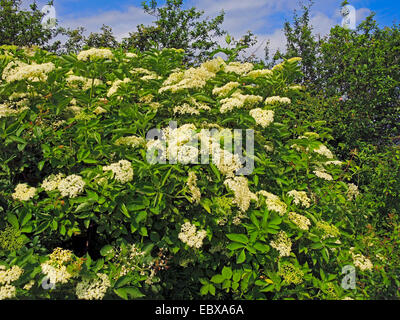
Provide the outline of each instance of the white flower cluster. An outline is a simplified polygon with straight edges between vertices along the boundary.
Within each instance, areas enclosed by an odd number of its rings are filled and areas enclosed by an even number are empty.
[[[58,189],[59,184],[65,176],[64,174],[60,173],[56,174],[58,175],[52,174],[46,178],[45,179],[42,183],[41,186],[44,190],[49,192],[54,190]]]
[[[113,54],[111,50],[107,49],[91,48],[91,49],[81,51],[77,56],[77,59],[82,61],[86,61],[90,60],[92,61],[102,59],[113,59]]]
[[[333,177],[322,169],[318,169],[320,170],[315,170],[313,171],[316,176],[323,179],[330,181],[333,180]]]
[[[323,240],[327,238],[335,238],[340,236],[340,232],[338,228],[336,226],[329,223],[325,221],[319,221],[316,223],[316,227],[322,234],[322,238]]]
[[[72,88],[80,88],[85,91],[93,86],[94,87],[104,84],[101,80],[97,79],[92,79],[86,78],[82,76],[78,76],[70,73],[66,79],[67,85]]]
[[[333,160],[331,161],[327,161],[323,164],[328,165],[338,165],[338,166],[343,164],[343,162],[338,160]]]
[[[75,198],[77,195],[83,192],[85,184],[86,184],[83,180],[81,176],[73,174],[72,174],[61,180],[58,185],[58,189],[63,197]]]
[[[204,87],[207,81],[214,77],[218,71],[222,69],[225,64],[222,58],[219,57],[215,59],[204,63],[198,68],[190,68],[184,71],[180,71],[172,73],[164,82],[162,87],[159,89],[159,93],[166,91],[176,92],[180,90],[194,88],[200,88]]]
[[[279,253],[280,257],[289,256],[290,256],[292,243],[290,239],[285,231],[281,231],[273,238],[275,239],[270,242],[271,247],[275,248]]]
[[[331,151],[324,145],[320,145],[318,149],[314,149],[313,151],[321,155],[326,157],[327,158],[332,159],[334,157]]]
[[[16,185],[15,191],[12,195],[12,198],[16,200],[24,201],[28,201],[30,199],[35,196],[36,192],[36,188],[32,187],[29,187],[28,184],[24,183],[23,183]]]
[[[350,183],[348,184],[347,199],[350,201],[354,199],[359,195],[358,186],[352,183]]]
[[[0,285],[9,284],[11,284],[11,282],[18,280],[23,273],[24,271],[23,269],[16,265],[12,266],[10,269],[6,269],[4,265],[0,265]]]
[[[163,132],[166,139],[167,144],[167,157],[170,161],[184,164],[193,163],[197,163],[198,161],[199,149],[198,151],[197,140],[196,127],[192,124],[185,124],[177,128],[173,128],[169,127],[163,129]]]
[[[310,220],[306,217],[302,215],[298,214],[294,212],[289,212],[288,215],[289,220],[293,222],[295,224],[302,230],[308,230],[311,224]]]
[[[233,177],[236,171],[243,167],[240,159],[238,155],[221,148],[219,143],[212,143],[212,162],[218,169],[222,174],[228,177]]]
[[[272,96],[267,98],[266,99],[264,103],[267,105],[282,104],[290,104],[291,102],[291,100],[289,98],[285,97],[276,96]]]
[[[262,77],[266,77],[271,75],[274,73],[271,70],[267,69],[256,69],[258,70],[253,70],[246,74],[247,77],[256,78]]]
[[[91,280],[85,279],[77,284],[76,289],[76,294],[78,299],[91,300],[100,300],[104,298],[104,296],[111,285],[110,281],[107,275],[101,273],[97,273],[98,279]]]
[[[191,104],[185,103],[182,105],[174,107],[173,112],[176,114],[190,114],[199,115],[201,111],[206,110],[204,111],[208,111],[212,109],[207,105],[206,104],[197,102],[195,99],[191,99],[192,106]]]
[[[146,141],[144,138],[131,135],[133,136],[122,137],[118,138],[114,143],[117,145],[125,145],[135,148],[146,143]]]
[[[292,197],[294,198],[294,203],[297,205],[301,203],[301,205],[307,208],[311,207],[310,206],[310,200],[308,197],[306,192],[304,191],[290,190],[287,194]]]
[[[47,262],[45,262],[41,264],[42,273],[46,274],[49,279],[49,282],[52,284],[60,283],[64,284],[67,283],[70,278],[72,278],[72,275],[67,271],[67,267],[63,265],[58,267],[55,267]]]
[[[264,110],[260,108],[258,108],[250,110],[249,114],[255,119],[256,123],[264,128],[268,127],[274,120],[274,111],[270,110]]]
[[[0,300],[11,299],[15,297],[16,295],[16,290],[15,286],[11,285],[3,285],[5,286],[0,286]]]
[[[282,201],[281,201],[279,197],[273,194],[263,190],[262,190],[257,193],[259,194],[266,198],[265,203],[268,209],[268,210],[277,212],[279,215],[283,216],[287,211],[287,205]]]
[[[201,198],[201,194],[200,190],[197,185],[197,177],[194,171],[190,171],[188,175],[188,179],[187,184],[188,187],[190,192],[191,192],[192,196],[191,198],[192,202],[199,203]]]
[[[130,52],[128,52],[124,55],[128,58],[137,58],[138,57],[137,54]]]
[[[111,164],[112,165],[107,166],[103,166],[103,171],[112,171],[115,179],[116,180],[122,183],[126,183],[133,180],[133,171],[131,163],[127,160],[120,160],[119,162]]]
[[[93,111],[94,114],[98,115],[103,113],[107,113],[107,110],[101,107],[102,106],[97,106]]]
[[[112,95],[116,93],[119,88],[121,84],[128,83],[132,80],[128,78],[123,79],[125,80],[119,80],[119,79],[113,82],[111,87],[108,91],[107,93],[107,97],[111,97]]]
[[[253,95],[244,95],[239,92],[241,91],[237,91],[233,93],[231,97],[223,99],[219,102],[221,102],[220,113],[225,113],[234,109],[234,108],[251,107],[257,104],[262,101],[262,97],[261,96]]]
[[[64,284],[68,282],[70,278],[75,276],[69,272],[68,272],[66,264],[72,261],[72,253],[70,250],[66,250],[59,248],[55,248],[53,252],[49,256],[49,260],[41,264],[42,273],[46,274],[51,284],[61,283]]]
[[[187,244],[189,247],[200,248],[203,244],[203,240],[206,236],[207,234],[205,230],[201,230],[197,231],[196,226],[192,224],[189,222],[185,222],[181,227],[181,231],[178,236],[178,237],[182,242]]]
[[[373,269],[373,265],[370,259],[366,258],[366,257],[359,253],[358,254],[354,253],[354,248],[350,248],[350,253],[351,253],[354,265],[362,271],[370,271]]]
[[[237,205],[242,212],[246,212],[250,205],[251,200],[256,201],[258,200],[257,196],[249,190],[248,186],[248,182],[247,178],[241,176],[238,176],[225,180],[224,183],[229,189],[233,191],[235,197],[233,202]]]
[[[47,79],[48,72],[49,73],[55,69],[55,65],[51,62],[46,63],[42,64],[34,64],[30,65],[19,61],[11,61],[6,67],[3,71],[3,76],[2,74],[3,79],[7,82],[11,82],[23,80],[26,80],[34,82],[45,82]]]
[[[10,104],[6,103],[2,104],[0,104],[0,118],[5,117],[16,115],[27,109],[27,107],[24,107],[17,109],[12,108]]]
[[[213,89],[212,94],[222,97],[226,96],[230,91],[240,86],[241,85],[237,82],[230,82],[221,87],[217,87]]]
[[[225,66],[224,71],[228,73],[228,72],[232,72],[241,75],[245,74],[251,71],[254,67],[252,63],[247,63],[249,62],[244,63],[236,62],[230,62],[229,64]]]

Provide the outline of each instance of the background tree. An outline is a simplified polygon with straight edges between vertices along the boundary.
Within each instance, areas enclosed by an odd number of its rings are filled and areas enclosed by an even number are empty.
[[[287,59],[293,57],[302,57],[302,72],[304,76],[300,79],[302,83],[314,83],[317,79],[318,75],[317,68],[317,64],[319,57],[319,44],[320,42],[313,33],[313,28],[310,22],[310,14],[311,8],[314,2],[310,1],[306,4],[301,4],[302,12],[300,16],[295,9],[292,23],[286,21],[283,28],[286,40],[286,51],[283,53],[278,50],[273,57],[273,62],[286,58]],[[267,43],[266,57],[268,60],[269,49]]]
[[[119,44],[114,35],[113,36],[112,28],[109,26],[103,24],[101,28],[102,33],[91,33],[85,41],[85,44],[90,47],[101,48],[101,47],[108,48],[116,48],[120,45]]]
[[[135,47],[141,50],[146,50],[152,47],[155,41],[159,48],[169,48],[184,49],[187,55],[188,60],[193,60],[194,56],[199,61],[203,61],[217,46],[217,38],[227,33],[220,28],[224,18],[223,10],[218,16],[213,19],[206,18],[202,19],[204,11],[200,11],[193,7],[189,9],[183,9],[183,0],[167,0],[164,6],[158,7],[157,1],[151,0],[150,3],[144,2],[142,4],[144,11],[156,18],[153,26],[149,26],[139,25],[136,32],[130,33],[128,38],[124,39],[125,47]]]
[[[382,147],[399,138],[400,99],[400,63],[400,34],[399,25],[395,25],[381,29],[374,19],[373,13],[357,26],[357,30],[351,30],[338,26],[333,27],[328,35],[321,39],[317,39],[313,34],[310,22],[310,10],[313,3],[311,0],[307,5],[302,5],[302,14],[298,15],[295,10],[293,21],[285,23],[284,28],[287,43],[285,53],[277,51],[269,65],[271,66],[280,59],[298,56],[302,58],[302,71],[305,78],[299,80],[302,84],[306,84],[314,95],[334,99],[339,103],[331,104],[327,109],[315,110],[316,106],[308,106],[314,110],[308,113],[308,117],[320,117],[328,122],[333,130],[334,139],[331,143],[343,157],[347,156],[351,149],[358,148],[365,142]],[[266,52],[268,57],[269,48],[267,47]],[[347,5],[346,1],[341,5]]]
[[[20,10],[21,0],[0,0],[0,44],[3,45],[30,46],[34,45],[44,47],[48,49],[57,48],[59,45],[59,41],[50,45],[50,41],[60,32],[60,29],[47,29],[42,26],[41,21],[44,15],[37,7],[36,3],[30,4],[30,10]],[[48,2],[51,6],[52,1]]]

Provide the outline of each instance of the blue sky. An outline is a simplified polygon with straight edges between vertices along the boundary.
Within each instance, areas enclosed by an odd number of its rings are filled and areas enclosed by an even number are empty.
[[[284,39],[282,28],[285,20],[291,20],[294,9],[299,8],[299,0],[184,0],[185,6],[190,7],[194,6],[204,11],[206,16],[215,17],[223,8],[226,14],[223,26],[233,37],[238,38],[249,30],[256,34],[259,44],[255,48],[269,39],[272,51],[284,47]],[[57,14],[57,18],[61,26],[68,27],[84,26],[90,32],[98,31],[103,23],[112,27],[115,35],[120,39],[128,35],[129,31],[134,31],[137,25],[142,23],[146,25],[153,21],[153,17],[146,15],[141,8],[141,0],[125,0],[121,1],[101,0],[54,0],[54,4]],[[372,11],[376,12],[376,19],[380,26],[390,26],[394,23],[400,23],[400,0],[354,0],[349,2],[357,9],[357,22],[361,21]],[[341,22],[339,8],[342,0],[314,0],[314,5],[312,9],[311,20],[316,34],[324,35],[328,33],[331,27]],[[37,0],[39,7],[46,4],[48,0]],[[25,5],[34,1],[24,0]],[[159,1],[160,5],[165,1]]]

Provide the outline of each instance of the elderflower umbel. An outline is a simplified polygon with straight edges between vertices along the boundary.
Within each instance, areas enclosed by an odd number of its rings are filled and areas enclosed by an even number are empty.
[[[268,210],[277,212],[278,214],[282,216],[286,213],[287,209],[287,205],[283,202],[281,201],[279,197],[273,194],[263,190],[262,190],[257,193],[259,194],[266,198],[265,203],[268,209]]]
[[[249,190],[248,185],[248,181],[245,177],[239,176],[241,177],[234,177],[230,179],[225,180],[224,183],[229,189],[233,191],[235,197],[233,202],[239,207],[242,212],[246,212],[250,205],[251,200],[257,201],[258,197],[254,193]]]
[[[12,195],[12,198],[16,200],[25,201],[27,201],[35,196],[36,192],[36,188],[32,187],[29,187],[28,184],[24,183],[20,184],[18,184],[15,189],[15,191]]]
[[[308,230],[311,224],[310,220],[306,217],[302,215],[298,214],[294,212],[289,212],[288,215],[289,220],[293,222],[295,224],[302,230]]]
[[[282,277],[287,284],[299,284],[303,282],[304,272],[290,263],[285,263],[280,266],[279,270],[278,275]]]
[[[234,62],[230,62],[229,64],[225,66],[224,71],[228,73],[228,72],[232,72],[237,74],[242,75],[246,73],[251,71],[253,68],[254,67],[253,64],[246,62],[247,63]]]
[[[107,97],[111,97],[112,95],[116,93],[119,88],[121,84],[125,84],[130,82],[131,80],[128,78],[123,79],[125,80],[119,80],[119,79],[113,82],[111,87],[108,91],[107,93]]]
[[[373,269],[373,265],[370,259],[367,258],[361,254],[357,254],[353,252],[352,247],[350,251],[350,252],[352,256],[354,265],[360,269],[361,271],[365,271],[367,270],[371,271]]]
[[[289,98],[285,97],[276,96],[272,96],[267,98],[266,99],[264,103],[267,105],[280,104],[290,104],[291,102],[291,100]]]
[[[300,191],[292,190],[287,193],[287,194],[292,197],[294,198],[294,203],[297,205],[301,203],[301,205],[307,208],[311,207],[310,206],[310,200],[308,197],[306,192],[304,191]]]
[[[350,183],[348,184],[347,199],[350,201],[354,199],[359,195],[358,186],[352,183]]]
[[[267,127],[273,122],[274,118],[274,111],[270,110],[264,110],[260,108],[258,108],[250,110],[249,114],[254,118],[257,124],[265,128],[266,127]]]
[[[125,183],[133,180],[133,171],[132,167],[131,162],[130,162],[126,160],[120,160],[119,162],[111,164],[112,165],[107,166],[103,166],[103,171],[112,171],[115,179],[116,180],[122,183]]]
[[[230,91],[240,86],[241,85],[237,82],[230,82],[221,87],[217,87],[213,89],[212,93],[217,96],[222,97],[226,96]]]
[[[63,197],[75,198],[77,195],[83,192],[85,184],[86,184],[83,180],[81,176],[74,174],[72,174],[61,180],[58,185],[58,189]]]
[[[77,56],[77,59],[83,61],[91,60],[108,59],[113,59],[113,54],[111,50],[107,49],[91,48],[91,49],[81,51]]]
[[[289,256],[290,256],[292,243],[290,239],[285,231],[281,231],[273,238],[275,239],[270,242],[271,247],[275,248],[279,253],[280,257]]]
[[[61,181],[65,176],[64,174],[60,173],[56,174],[58,175],[52,174],[46,178],[45,179],[42,183],[41,186],[44,190],[49,192],[57,189],[59,184]]]
[[[256,78],[269,76],[273,74],[273,72],[271,70],[267,69],[259,69],[257,70],[253,70],[246,74],[247,77]]]
[[[334,157],[331,151],[324,145],[320,145],[318,149],[314,149],[313,151],[321,155],[326,157],[327,158],[332,159]]]
[[[15,265],[10,268],[11,269],[7,269],[3,266],[0,266],[0,284],[11,284],[11,282],[18,280],[23,273],[24,271],[23,269],[16,265]]]
[[[3,71],[3,79],[7,82],[12,82],[16,81],[25,80],[36,82],[40,81],[45,82],[47,79],[47,74],[55,69],[55,65],[51,62],[46,63],[42,64],[34,64],[30,65],[19,61],[16,62],[12,61],[6,67]]]
[[[329,174],[324,171],[320,170],[313,170],[314,174],[318,177],[329,181],[333,180],[333,177]]]
[[[111,285],[110,281],[107,275],[101,273],[97,273],[98,279],[91,280],[85,279],[77,284],[76,289],[76,294],[78,299],[89,300],[100,300],[104,298],[104,296]]]
[[[133,136],[122,137],[118,138],[114,143],[116,144],[114,145],[125,145],[135,148],[146,143],[146,141],[144,138],[131,135]]]
[[[188,175],[188,178],[187,185],[191,194],[192,194],[191,201],[197,203],[199,203],[201,198],[201,194],[200,190],[197,186],[197,177],[194,171],[190,171]]]
[[[5,286],[0,286],[0,300],[11,299],[15,297],[16,295],[16,290],[15,286],[9,285],[3,285]]]
[[[316,227],[322,234],[322,239],[339,237],[340,233],[339,229],[335,226],[325,221],[319,221],[316,223]]]
[[[206,234],[207,234],[205,230],[201,230],[197,231],[196,226],[192,224],[189,222],[185,222],[181,227],[181,231],[178,235],[178,237],[182,242],[187,244],[189,247],[200,248],[203,244],[203,240],[206,236]]]

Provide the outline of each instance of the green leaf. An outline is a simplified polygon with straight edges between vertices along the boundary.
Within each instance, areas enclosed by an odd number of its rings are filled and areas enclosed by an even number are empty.
[[[226,267],[226,265],[222,270],[222,275],[225,279],[229,279],[231,278],[233,273],[232,274],[232,269],[230,267]]]
[[[235,242],[232,243],[228,244],[227,247],[228,249],[233,251],[239,249],[243,248],[247,245]]]
[[[225,279],[222,275],[218,274],[216,275],[215,275],[211,278],[211,282],[216,283],[218,284],[223,282]]]
[[[12,228],[19,229],[19,225],[18,220],[16,216],[12,214],[8,214],[7,217],[8,222],[14,227]]]
[[[75,213],[84,212],[82,211],[87,211],[88,208],[92,206],[93,205],[89,202],[87,201],[85,202],[84,202],[78,205],[79,206],[75,209]]]
[[[226,236],[231,240],[237,242],[244,243],[242,244],[247,244],[249,240],[244,234],[227,234]]]
[[[138,288],[128,286],[130,287],[126,287],[115,289],[114,290],[114,291],[117,295],[126,300],[130,299],[128,298],[135,299],[140,298],[145,296]]]
[[[114,250],[112,246],[110,245],[106,245],[100,250],[100,254],[103,256],[107,256],[114,252]]]
[[[237,259],[236,263],[240,264],[244,262],[246,258],[245,250],[243,249],[237,257]]]
[[[114,287],[114,288],[118,288],[122,287],[130,282],[132,279],[130,275],[126,275],[121,277],[115,282]]]
[[[127,208],[123,202],[121,205],[121,211],[125,216],[129,218],[131,217]]]

